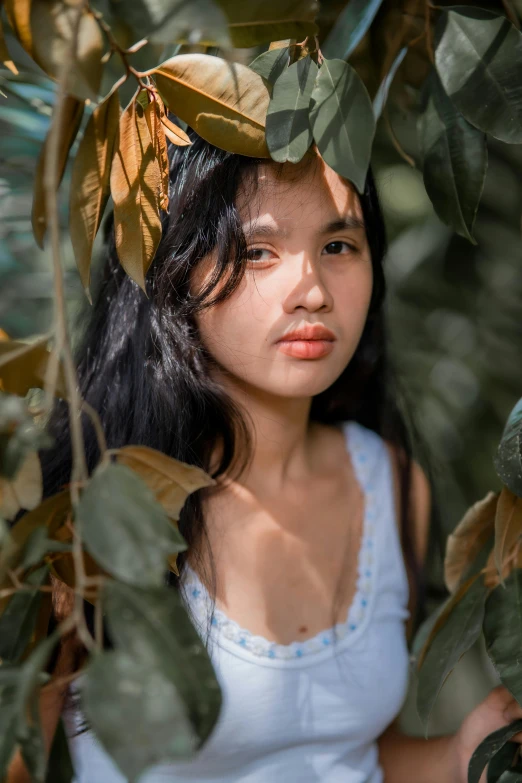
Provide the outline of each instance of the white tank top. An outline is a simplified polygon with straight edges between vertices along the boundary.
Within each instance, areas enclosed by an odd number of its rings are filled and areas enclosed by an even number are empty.
[[[312,638],[284,646],[248,632],[215,607],[212,619],[209,652],[223,693],[223,703],[217,725],[207,741],[190,762],[164,763],[151,768],[139,778],[139,783],[345,783],[384,783],[383,771],[379,764],[377,738],[399,713],[406,696],[409,672],[409,657],[404,622],[410,615],[407,608],[409,591],[395,511],[392,471],[388,450],[379,435],[352,420],[342,425],[355,473],[365,496],[363,534],[358,556],[357,589],[345,621],[337,625],[338,636],[334,643],[333,629],[324,630]],[[68,737],[75,768],[74,783],[127,783],[91,731]],[[189,568],[185,573],[181,592],[199,633],[205,634],[209,595],[194,571]],[[82,720],[80,713],[70,706],[63,714],[69,736]]]

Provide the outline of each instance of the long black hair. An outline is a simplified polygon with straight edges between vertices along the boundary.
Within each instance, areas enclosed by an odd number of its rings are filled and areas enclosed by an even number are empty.
[[[136,443],[157,449],[176,459],[199,466],[210,474],[210,462],[217,443],[221,446],[219,463],[211,474],[215,478],[238,475],[250,461],[253,445],[242,413],[209,372],[213,359],[200,340],[194,314],[230,296],[237,288],[245,271],[246,245],[236,205],[238,187],[246,182],[255,190],[257,165],[268,161],[237,155],[215,148],[189,129],[192,146],[169,148],[170,169],[169,214],[163,214],[163,237],[146,277],[147,296],[124,272],[116,253],[112,213],[105,219],[103,260],[92,306],[87,305],[78,324],[79,335],[75,352],[81,396],[98,412],[110,449]],[[424,596],[424,573],[415,557],[409,499],[412,451],[410,440],[411,424],[405,422],[388,356],[384,305],[386,288],[383,265],[386,251],[385,227],[371,170],[360,198],[373,267],[373,289],[365,326],[355,354],[341,375],[330,387],[312,398],[310,419],[327,424],[354,419],[396,445],[401,479],[401,534],[403,550],[422,605]],[[56,442],[52,449],[41,453],[46,497],[70,482],[71,452],[67,405],[58,400],[47,425]],[[203,511],[204,493],[216,489],[206,488],[190,494],[180,515],[179,528],[191,551],[191,559],[203,568],[202,547],[206,546],[212,571],[205,576],[215,599],[215,576]],[[214,272],[207,286],[194,297],[189,290],[190,271],[212,251],[217,251]],[[85,415],[83,425],[88,467],[92,472],[100,455],[95,431]],[[182,576],[187,551],[178,555],[178,567]],[[179,580],[170,573],[169,581],[175,588]]]

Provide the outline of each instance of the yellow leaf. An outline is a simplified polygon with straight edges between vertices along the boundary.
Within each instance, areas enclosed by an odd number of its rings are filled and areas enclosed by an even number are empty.
[[[507,487],[503,487],[498,502],[495,523],[495,538],[494,557],[496,565],[502,584],[506,574],[504,568],[504,574],[502,567],[503,561],[508,557],[517,541],[522,534],[522,499],[512,493]]]
[[[166,139],[164,129],[161,123],[161,113],[162,109],[161,100],[156,94],[154,101],[149,102],[145,109],[145,116],[149,133],[153,143],[155,155],[160,169],[159,196],[159,207],[163,210],[168,211],[169,175],[169,163],[167,151]]]
[[[129,276],[145,291],[145,276],[161,238],[161,223],[159,212],[160,171],[148,129],[143,107],[133,99],[121,116],[118,147],[113,160],[110,181],[111,192],[114,203],[114,216],[116,248],[120,262]]]
[[[177,460],[149,447],[132,445],[123,447],[118,450],[116,460],[138,473],[155,495],[157,500],[171,519],[177,520],[187,497],[191,493],[203,487],[213,485],[217,482],[199,467]]]
[[[184,121],[206,140],[218,147],[234,153],[257,157],[270,157],[265,138],[265,122],[270,96],[267,86],[261,76],[245,66],[229,62],[217,57],[201,54],[183,54],[171,58],[149,73],[154,76],[159,91],[170,110]]]
[[[18,71],[16,67],[11,59],[5,40],[2,22],[0,17],[0,61],[3,62],[4,66],[10,70],[13,74],[17,75]]]
[[[21,45],[31,56],[33,56],[32,45],[32,37],[30,21],[31,5],[32,0],[4,0],[4,5],[9,23]]]
[[[20,509],[32,510],[41,502],[42,494],[42,478],[40,462],[36,452],[30,452],[25,459],[13,480],[0,478],[0,515],[7,519],[13,519]]]
[[[444,566],[444,575],[445,583],[449,591],[453,593],[457,587],[461,578],[494,532],[495,524],[495,517],[499,493],[489,492],[486,497],[476,503],[468,510],[451,535],[447,538]]]
[[[90,280],[90,265],[93,245],[110,193],[110,171],[115,147],[117,143],[120,113],[119,94],[116,90],[94,110],[88,122],[72,167],[70,193],[70,212],[69,221],[72,244],[82,284],[88,295]]]
[[[62,179],[70,150],[78,131],[84,111],[84,103],[71,96],[66,96],[63,109],[61,124],[58,131],[59,137],[59,156],[57,178],[58,186]],[[32,224],[34,236],[39,247],[43,248],[43,241],[47,227],[46,204],[46,196],[44,184],[45,164],[50,134],[56,121],[55,115],[40,154],[35,175],[32,210]]]
[[[75,30],[78,12],[77,4],[45,0],[32,0],[30,21],[32,30],[39,33],[33,37],[33,56],[35,60],[45,72],[55,79],[59,77],[64,61],[70,57],[70,47],[75,35]],[[97,101],[103,70],[101,59],[103,54],[103,37],[99,26],[93,14],[87,11],[81,13],[72,60],[68,63],[64,88],[66,92],[83,100]]]
[[[0,339],[0,389],[10,394],[25,396],[30,388],[44,388],[45,375],[50,354],[47,348],[48,337],[43,337],[27,343],[21,341],[7,340]],[[56,394],[63,398],[67,398],[66,385],[63,370],[60,365]]]
[[[178,126],[167,118],[165,113],[161,119],[161,121],[164,127],[164,132],[172,143],[178,146],[188,146],[192,143],[188,135]]]

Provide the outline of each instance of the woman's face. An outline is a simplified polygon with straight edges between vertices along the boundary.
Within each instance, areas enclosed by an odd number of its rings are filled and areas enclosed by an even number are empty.
[[[246,273],[236,291],[227,300],[199,313],[197,319],[202,340],[226,377],[241,388],[286,397],[311,397],[327,389],[341,374],[354,354],[366,320],[372,289],[372,264],[359,200],[353,187],[331,169],[317,154],[310,161],[283,165],[281,173],[272,163],[263,164],[257,169],[258,187],[249,190],[247,181],[238,194],[237,205],[247,240],[248,258]],[[321,325],[330,330],[333,340],[319,343],[279,342],[290,331],[312,325]],[[216,257],[212,253],[198,264],[191,279],[191,291],[195,294],[210,275]]]

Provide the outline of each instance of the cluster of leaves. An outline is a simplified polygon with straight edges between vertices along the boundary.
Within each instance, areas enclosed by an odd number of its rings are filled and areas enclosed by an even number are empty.
[[[163,759],[187,758],[197,750],[211,732],[220,711],[221,693],[208,654],[176,592],[164,584],[168,569],[177,572],[176,555],[187,547],[175,524],[188,494],[215,482],[204,471],[143,446],[127,446],[113,450],[104,449],[99,463],[74,504],[68,487],[42,501],[42,475],[37,451],[53,445],[23,398],[30,389],[43,387],[50,355],[46,339],[24,344],[4,339],[0,343],[0,606],[0,780],[4,777],[17,746],[34,781],[55,780],[56,769],[72,769],[61,725],[48,761],[45,753],[38,705],[42,687],[51,688],[58,684],[44,670],[62,635],[84,623],[83,600],[90,602],[100,617],[104,616],[114,649],[104,652],[101,624],[91,639],[88,663],[78,674],[85,714],[97,735],[126,776],[133,779],[148,766]],[[58,584],[76,596],[76,609],[49,635],[51,605]],[[131,727],[124,717],[131,712],[135,717]]]
[[[444,567],[445,580],[450,596],[434,615],[429,618],[419,631],[415,640],[418,678],[417,705],[418,713],[426,728],[433,706],[444,683],[463,654],[484,634],[487,652],[502,683],[522,705],[522,677],[518,663],[521,640],[522,592],[522,400],[519,400],[508,419],[495,460],[495,468],[504,485],[500,492],[489,492],[486,497],[471,507],[448,539]],[[507,742],[521,729],[519,721],[487,738],[476,750],[470,762],[468,783],[477,783],[488,761],[488,783],[496,783],[518,758],[518,746]]]
[[[73,166],[70,203],[70,230],[81,280],[89,297],[90,263],[94,239],[110,194],[114,202],[118,256],[127,273],[145,290],[145,277],[161,237],[161,211],[168,208],[168,170],[167,143],[190,145],[187,134],[167,117],[166,109],[218,147],[242,154],[298,163],[313,142],[328,164],[362,190],[371,155],[376,122],[383,112],[394,80],[403,87],[414,56],[422,60],[416,100],[423,110],[418,125],[424,183],[440,217],[470,241],[487,170],[487,135],[511,144],[522,142],[522,37],[514,10],[507,17],[503,6],[489,10],[470,5],[422,9],[422,31],[418,30],[419,6],[410,0],[398,7],[395,0],[352,0],[338,13],[333,25],[320,25],[324,9],[312,0],[244,4],[227,0],[197,0],[191,3],[138,1],[125,13],[114,2],[4,1],[11,28],[28,54],[50,76],[61,80],[68,98],[57,116],[60,154],[55,175],[61,181],[69,153],[82,124],[86,102],[97,105],[87,123]],[[358,57],[366,41],[390,23],[398,10],[402,16],[396,32],[387,41],[377,88]],[[32,229],[41,246],[46,228],[45,180],[47,148],[44,144],[35,182]],[[181,53],[142,72],[133,67],[131,57],[156,52],[158,44],[198,46],[204,52]],[[99,95],[113,55],[118,54],[126,70],[100,102]],[[249,68],[230,59],[237,48],[258,46],[271,42],[270,49],[254,60]],[[135,79],[139,86],[122,113],[120,89]],[[0,53],[8,67],[15,68],[0,33]],[[220,49],[231,56],[216,56]],[[354,66],[345,61],[353,56]]]

